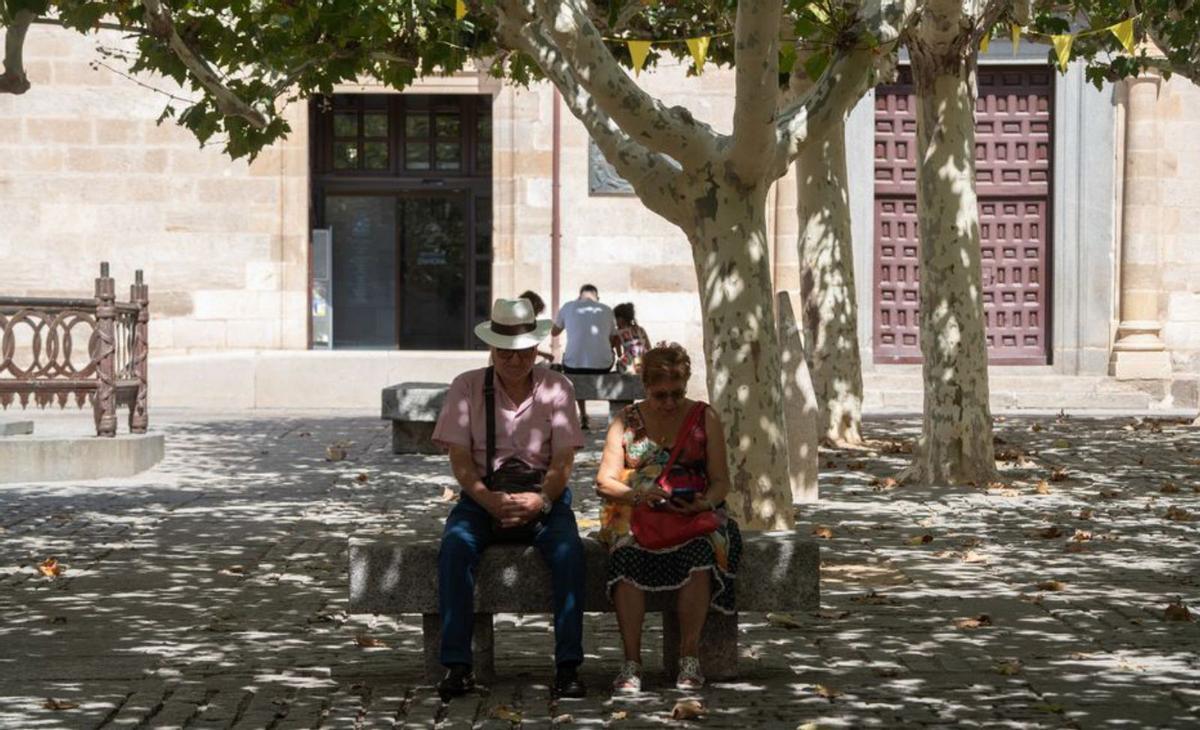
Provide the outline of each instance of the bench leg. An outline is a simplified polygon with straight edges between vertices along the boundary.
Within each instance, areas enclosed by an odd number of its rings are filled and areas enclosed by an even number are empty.
[[[702,671],[706,678],[714,680],[730,679],[736,676],[738,655],[738,623],[736,613],[731,616],[710,610],[702,631],[700,641],[700,659]],[[663,665],[670,682],[678,672],[680,629],[677,614],[673,611],[663,611]]]
[[[495,677],[493,615],[489,613],[476,613],[474,625],[472,645],[474,660],[474,670],[478,681],[485,683],[492,682]],[[426,680],[435,685],[443,677],[445,670],[439,660],[441,637],[441,618],[439,614],[423,614],[423,635],[424,643],[423,652]]]

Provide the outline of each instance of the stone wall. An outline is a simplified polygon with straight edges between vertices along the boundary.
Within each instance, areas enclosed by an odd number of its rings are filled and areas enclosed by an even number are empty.
[[[1170,352],[1173,369],[1178,373],[1200,374],[1200,142],[1200,87],[1176,75],[1162,84],[1156,106],[1161,144],[1158,160],[1160,215],[1161,295],[1159,306],[1163,322],[1162,339]]]
[[[179,94],[170,82],[147,76],[132,81],[96,64],[104,61],[95,48],[129,45],[117,32],[101,31],[92,37],[38,24],[27,34],[26,57],[32,89],[22,96],[0,95],[0,292],[15,295],[90,295],[100,260],[109,260],[123,299],[136,268],[144,269],[152,294],[152,348],[159,353],[248,348],[306,348],[308,200],[307,116],[301,104],[288,111],[294,132],[289,140],[263,152],[253,163],[230,161],[215,144],[201,150],[192,134],[170,122],[155,123],[169,97],[146,87]]]

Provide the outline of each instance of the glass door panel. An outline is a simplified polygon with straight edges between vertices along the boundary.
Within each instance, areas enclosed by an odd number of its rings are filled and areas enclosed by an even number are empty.
[[[462,193],[449,195],[400,197],[396,206],[400,230],[401,270],[401,313],[400,346],[405,349],[460,349],[467,345],[467,313],[466,309],[468,249],[466,196]]]
[[[395,195],[365,196],[331,195],[326,198],[325,223],[332,231],[333,259],[332,291],[335,347],[360,348],[395,348],[397,344],[396,333],[396,285],[397,209]]]

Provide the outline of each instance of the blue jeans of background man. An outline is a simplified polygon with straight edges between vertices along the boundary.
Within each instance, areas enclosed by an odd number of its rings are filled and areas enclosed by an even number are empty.
[[[493,516],[464,493],[447,518],[439,553],[439,603],[442,625],[440,660],[443,665],[463,664],[472,665],[472,639],[474,612],[475,574],[482,552],[497,539]],[[549,515],[536,526],[532,543],[540,552],[550,568],[554,594],[555,658],[557,665],[582,663],[583,603],[585,592],[585,564],[583,548],[571,506],[571,490],[565,490],[562,496],[555,502]]]

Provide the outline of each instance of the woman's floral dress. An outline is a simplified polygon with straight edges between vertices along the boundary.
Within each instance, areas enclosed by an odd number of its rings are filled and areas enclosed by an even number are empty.
[[[725,514],[724,503],[718,506],[721,525],[717,531],[674,547],[655,551],[644,549],[636,543],[629,529],[630,505],[606,501],[601,536],[610,546],[607,588],[610,598],[617,583],[624,580],[646,591],[661,591],[677,589],[685,584],[694,570],[711,570],[712,585],[711,608],[726,614],[735,612],[735,579],[742,551],[742,540],[736,522]],[[670,450],[659,445],[647,435],[639,405],[626,406],[623,412],[625,426],[624,445],[626,471],[622,480],[635,488],[652,486],[669,460]],[[685,443],[676,465],[706,473],[707,441],[704,418],[700,418],[685,437]]]

